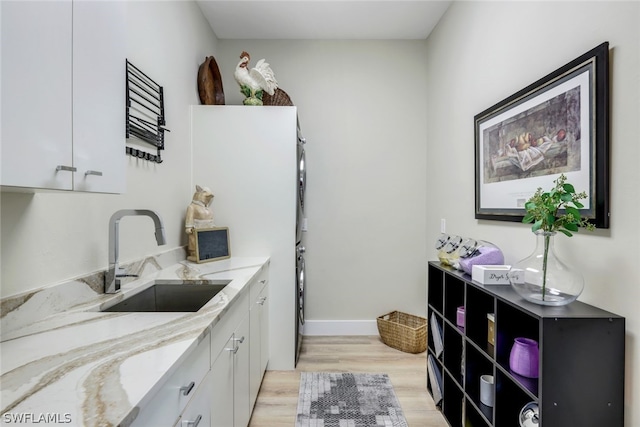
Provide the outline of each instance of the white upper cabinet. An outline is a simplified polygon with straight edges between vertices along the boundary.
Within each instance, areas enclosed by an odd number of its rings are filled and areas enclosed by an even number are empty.
[[[126,184],[125,126],[126,10],[126,1],[82,1],[74,0],[73,7],[73,130],[74,164],[77,170],[74,176],[74,190],[113,193],[124,193]]]
[[[125,191],[124,114],[125,68],[125,2],[105,2],[57,0],[53,1],[0,1],[2,55],[1,156],[0,182],[1,186],[119,193]]]
[[[1,185],[46,188],[72,190],[73,174],[68,171],[56,171],[57,166],[73,167],[72,152],[72,5],[71,1],[37,2],[2,1],[0,5],[1,9],[2,98],[1,123],[1,156],[2,160]]]

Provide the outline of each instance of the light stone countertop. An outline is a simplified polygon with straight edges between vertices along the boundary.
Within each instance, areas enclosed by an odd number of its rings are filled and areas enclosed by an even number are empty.
[[[197,345],[225,314],[240,294],[248,290],[245,286],[270,259],[264,257],[234,258],[202,264],[181,261],[123,284],[121,294],[105,295],[90,289],[96,285],[83,279],[31,293],[13,302],[2,301],[2,340],[0,348],[1,425],[35,425],[56,424],[75,426],[105,426],[128,425],[140,407],[144,406]],[[185,283],[206,283],[210,280],[232,280],[227,286],[196,313],[115,313],[98,311],[153,284],[155,280],[176,280]],[[21,416],[23,423],[16,422]]]

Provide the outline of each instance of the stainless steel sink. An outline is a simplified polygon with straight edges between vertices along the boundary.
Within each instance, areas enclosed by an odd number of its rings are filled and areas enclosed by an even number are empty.
[[[196,312],[222,290],[231,281],[216,281],[215,283],[197,284],[156,283],[148,288],[112,306],[102,310],[104,312]]]

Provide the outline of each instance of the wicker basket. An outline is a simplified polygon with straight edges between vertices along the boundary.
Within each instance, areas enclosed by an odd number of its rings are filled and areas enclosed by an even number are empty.
[[[420,353],[426,351],[427,341],[427,332],[426,327],[427,321],[425,318],[397,311],[396,311],[377,317],[377,327],[382,340],[386,345],[408,353]]]

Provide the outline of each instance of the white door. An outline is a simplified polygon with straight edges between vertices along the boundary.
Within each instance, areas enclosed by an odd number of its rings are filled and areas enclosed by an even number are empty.
[[[258,394],[262,377],[260,367],[261,369],[261,323],[263,308],[263,304],[261,304],[260,294],[256,300],[252,301],[252,305],[250,311],[250,356],[249,360],[250,366],[250,407],[253,408]]]
[[[234,365],[234,386],[233,390],[234,400],[234,418],[233,427],[245,427],[249,424],[250,416],[250,397],[249,374],[249,345],[249,315],[247,315],[238,327],[234,334],[235,345],[238,349],[235,354]]]
[[[234,425],[234,403],[233,364],[235,343],[231,337],[212,365],[210,375],[210,380],[212,384],[211,397],[211,427],[230,427]]]
[[[66,170],[55,171],[58,166],[73,168],[72,146],[72,4],[70,0],[54,1],[0,1],[2,58],[1,81],[1,174],[0,183],[5,186],[13,186],[72,190],[73,172]]]
[[[126,1],[99,1],[75,0],[73,4],[73,121],[74,165],[76,169],[74,183],[74,190],[97,192],[116,193],[125,193],[126,164],[125,143],[125,117],[126,21]]]

